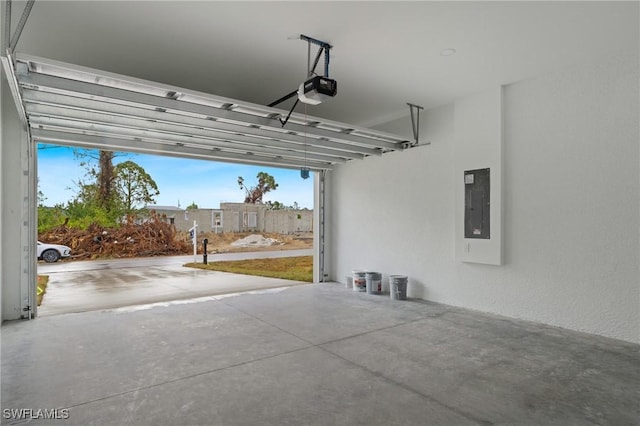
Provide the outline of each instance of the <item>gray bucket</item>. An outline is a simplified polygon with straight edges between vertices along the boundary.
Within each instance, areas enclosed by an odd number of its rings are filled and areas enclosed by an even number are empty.
[[[366,290],[368,294],[382,294],[382,274],[375,272],[368,272],[365,274],[366,286]]]
[[[352,276],[346,276],[345,279],[345,288],[350,289],[354,288],[353,287],[353,280]]]
[[[407,287],[408,277],[403,275],[389,275],[389,282],[390,296],[392,300],[407,300]]]
[[[353,270],[355,271],[352,271],[353,275],[353,291],[359,292],[363,292],[366,291],[366,272],[357,270]]]

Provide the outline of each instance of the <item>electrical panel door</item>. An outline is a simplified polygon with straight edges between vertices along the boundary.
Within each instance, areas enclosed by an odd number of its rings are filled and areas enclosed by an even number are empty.
[[[465,238],[471,238],[490,239],[490,169],[485,169],[472,170],[464,172],[465,194],[465,216],[464,214],[465,225],[464,230]]]

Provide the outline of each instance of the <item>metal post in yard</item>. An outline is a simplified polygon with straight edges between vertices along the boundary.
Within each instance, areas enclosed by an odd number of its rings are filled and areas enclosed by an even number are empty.
[[[207,265],[208,264],[207,257],[208,257],[207,250],[208,239],[206,237],[203,241],[203,264]]]

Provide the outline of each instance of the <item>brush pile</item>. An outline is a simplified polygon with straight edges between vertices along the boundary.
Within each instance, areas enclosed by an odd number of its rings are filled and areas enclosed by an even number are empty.
[[[136,223],[132,221],[123,224],[118,228],[106,228],[94,223],[85,230],[79,229],[71,229],[65,225],[61,225],[39,235],[38,240],[46,243],[66,245],[72,249],[72,258],[79,259],[90,259],[110,257],[115,258],[141,257],[154,256],[188,254],[191,248],[190,243],[176,238],[176,231],[174,226],[165,222],[154,213],[149,220],[143,223]]]

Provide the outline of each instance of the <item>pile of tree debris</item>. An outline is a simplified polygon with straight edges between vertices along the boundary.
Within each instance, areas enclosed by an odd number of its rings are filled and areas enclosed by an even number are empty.
[[[72,258],[85,258],[92,259],[100,257],[107,257],[120,258],[188,254],[191,248],[190,243],[176,238],[176,231],[174,226],[163,221],[155,214],[149,220],[139,224],[129,220],[118,228],[106,228],[94,223],[85,230],[68,228],[65,223],[39,235],[39,241],[54,244],[66,245],[72,249]]]

